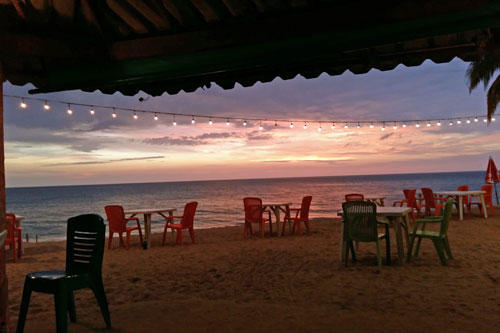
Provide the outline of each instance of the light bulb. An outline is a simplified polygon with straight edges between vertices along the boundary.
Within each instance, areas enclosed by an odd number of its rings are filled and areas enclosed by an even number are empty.
[[[210,117],[209,124],[210,125],[214,124],[213,123],[212,119]]]
[[[292,121],[290,124],[290,128],[293,128],[294,126]]]
[[[420,124],[417,122],[415,126],[418,128],[420,127]]]
[[[449,126],[453,126],[453,122],[451,120],[449,123]]]
[[[431,127],[431,123],[430,120],[427,124],[427,127]]]
[[[346,129],[348,128],[348,124],[346,123],[344,126],[345,130]]]
[[[382,131],[385,131],[385,123],[381,128]]]
[[[248,121],[244,120],[243,125],[246,126],[247,126],[247,122]]]
[[[138,119],[138,117],[136,113],[134,111],[133,117],[134,119]]]
[[[357,127],[358,129],[361,128],[360,124],[358,122]]]
[[[230,121],[228,119],[226,122],[227,127],[228,126],[230,125]]]
[[[457,124],[461,124],[462,122],[459,118],[457,121]]]
[[[397,130],[398,126],[395,124],[393,127],[394,130]]]
[[[406,128],[407,126],[404,122],[402,126],[404,128]]]
[[[374,128],[374,126],[372,122],[370,125],[370,128]]]
[[[275,121],[275,127],[278,127],[277,121]]]
[[[114,118],[118,117],[117,116],[116,112],[114,111],[113,110],[112,117]]]
[[[439,120],[437,123],[437,126],[441,126],[441,122]]]
[[[263,130],[262,122],[261,124],[260,122],[259,130]]]
[[[306,129],[307,129],[307,123],[304,123],[304,124],[303,128]]]
[[[94,115],[95,113],[95,111],[93,107],[91,107],[91,109],[89,111],[91,115]]]
[[[336,128],[335,123],[332,123],[331,128],[334,129]]]
[[[472,123],[471,122],[470,119],[467,119],[466,122],[468,124]]]
[[[156,113],[154,115],[154,120],[157,121],[158,119],[158,117]]]
[[[474,122],[478,122],[478,118],[476,117],[475,116]]]
[[[67,114],[68,113],[70,115],[72,115],[73,112],[70,105],[68,104]]]
[[[191,123],[194,124],[195,124],[195,120],[193,115],[192,118]]]
[[[26,109],[27,105],[24,101],[24,99],[21,99],[20,106],[20,107],[24,109],[25,107]]]
[[[487,122],[487,118],[484,118],[483,121],[485,124]]]
[[[320,125],[317,130],[320,132],[322,131],[321,125]]]
[[[496,120],[495,117],[492,117],[491,120],[493,122]]]
[[[50,110],[50,106],[46,100],[44,104],[44,109],[46,110]]]

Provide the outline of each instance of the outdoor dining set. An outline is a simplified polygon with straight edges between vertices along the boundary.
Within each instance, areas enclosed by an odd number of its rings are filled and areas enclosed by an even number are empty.
[[[411,261],[414,244],[417,240],[414,255],[418,256],[420,245],[423,238],[431,239],[438,254],[442,265],[447,265],[447,258],[451,259],[452,255],[447,233],[453,206],[455,205],[459,214],[459,219],[463,221],[463,209],[465,205],[470,216],[472,206],[477,204],[482,215],[487,218],[486,206],[489,206],[491,214],[495,215],[492,200],[493,185],[483,185],[480,191],[470,191],[467,185],[459,186],[456,191],[440,191],[434,192],[429,188],[422,188],[418,195],[416,189],[404,189],[405,198],[394,202],[391,208],[383,205],[385,197],[366,197],[362,194],[356,193],[346,194],[342,210],[337,213],[344,218],[342,225],[340,259],[347,267],[348,257],[351,252],[352,261],[356,261],[355,244],[357,249],[359,242],[376,242],[376,247],[379,270],[382,266],[382,256],[381,241],[386,240],[386,263],[391,264],[390,251],[390,241],[389,228],[393,227],[395,232],[399,264],[403,265],[405,260],[403,240],[403,234],[406,241],[408,253],[406,260]],[[439,225],[439,230],[426,230],[426,225]],[[379,232],[380,227],[384,228],[383,232]],[[376,218],[385,218],[380,221]],[[413,230],[410,229],[413,223]]]

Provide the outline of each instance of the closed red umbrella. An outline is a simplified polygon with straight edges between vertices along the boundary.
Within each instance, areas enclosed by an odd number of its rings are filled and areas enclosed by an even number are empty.
[[[493,183],[495,186],[495,192],[497,203],[498,205],[499,203],[498,196],[496,187],[496,183],[500,183],[500,176],[498,172],[498,170],[491,156],[490,155],[486,173],[485,180],[486,183]]]

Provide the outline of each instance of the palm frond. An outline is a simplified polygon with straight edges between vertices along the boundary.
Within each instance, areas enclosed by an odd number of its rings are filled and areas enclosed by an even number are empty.
[[[492,84],[489,89],[487,95],[487,111],[488,121],[490,122],[500,102],[500,75],[499,75]]]
[[[480,59],[471,63],[468,68],[466,74],[468,79],[469,91],[470,92],[475,89],[480,82],[483,82],[485,90],[487,88],[490,80],[494,73],[498,70],[500,70],[500,59],[495,56],[487,56]]]

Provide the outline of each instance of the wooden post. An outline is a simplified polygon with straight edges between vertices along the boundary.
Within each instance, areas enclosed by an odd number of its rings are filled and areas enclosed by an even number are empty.
[[[5,186],[5,176],[4,153],[4,134],[3,115],[4,111],[3,102],[3,82],[5,81],[2,64],[0,61],[0,232],[6,229],[5,219],[5,209],[6,205]],[[8,280],[6,274],[6,266],[4,246],[0,247],[0,332],[9,332],[8,321]]]

